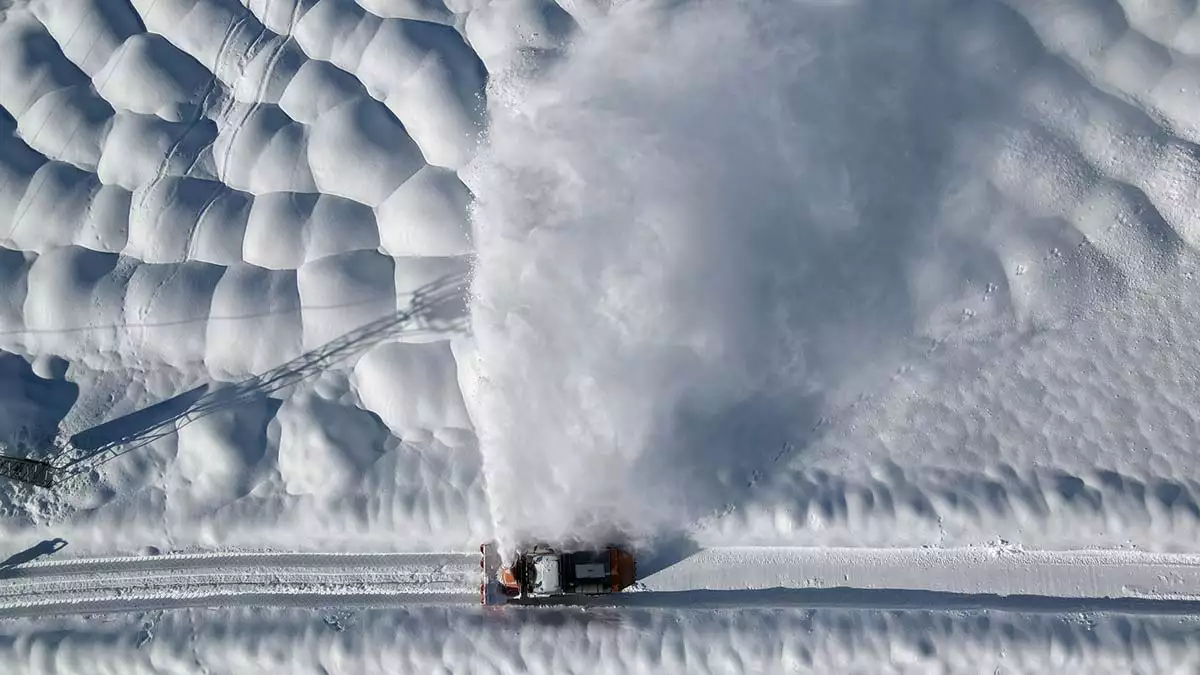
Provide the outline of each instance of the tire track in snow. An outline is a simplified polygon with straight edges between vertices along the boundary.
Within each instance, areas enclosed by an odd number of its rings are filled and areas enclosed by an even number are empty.
[[[356,553],[292,552],[216,552],[212,553],[176,553],[147,556],[133,556],[94,558],[73,558],[36,561],[0,570],[0,582],[15,578],[100,573],[117,570],[127,572],[134,571],[224,569],[267,567],[298,567],[331,568],[381,566],[392,567],[442,567],[470,565],[478,569],[479,553]]]
[[[216,590],[209,592],[198,590],[189,594],[175,593],[162,595],[146,594],[131,594],[119,596],[87,596],[45,599],[40,601],[0,606],[0,619],[122,612],[135,612],[196,608],[261,607],[312,609],[352,608],[356,609],[408,607],[426,605],[447,605],[478,606],[478,593],[432,594],[392,593],[383,588],[370,591],[347,591],[335,592],[309,589],[287,588],[264,590],[260,586],[255,589],[242,591]]]
[[[0,617],[13,617],[198,607],[254,606],[307,607],[361,607],[430,604],[477,604],[480,573],[478,554],[328,553],[207,553],[133,557],[55,560],[31,563],[0,570]]]

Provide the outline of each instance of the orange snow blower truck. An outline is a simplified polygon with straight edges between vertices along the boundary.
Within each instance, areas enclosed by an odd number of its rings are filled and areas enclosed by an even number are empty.
[[[541,601],[572,596],[592,596],[618,592],[633,585],[636,580],[636,563],[632,554],[615,546],[609,546],[603,550],[560,551],[543,544],[539,544],[517,554],[511,565],[503,565],[495,543],[481,545],[483,576],[481,587],[481,601],[482,605],[519,604],[536,604]]]

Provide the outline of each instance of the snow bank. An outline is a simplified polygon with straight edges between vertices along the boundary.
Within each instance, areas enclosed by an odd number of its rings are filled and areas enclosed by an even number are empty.
[[[206,383],[237,381],[271,369],[379,317],[407,309],[416,288],[468,268],[468,192],[456,172],[477,146],[483,78],[481,63],[453,25],[461,19],[440,3],[106,1],[20,1],[0,8],[0,349],[28,367],[0,367],[0,391],[11,400],[0,418],[0,441],[44,457],[56,428],[68,435]],[[477,449],[446,340],[459,333],[466,300],[440,306],[423,328],[396,337],[418,345],[409,359],[387,349],[370,360],[380,371],[363,374],[365,403],[347,377],[356,360],[338,363],[323,379],[217,415],[108,464],[54,494],[37,494],[6,484],[0,494],[7,550],[50,522],[80,550],[239,545],[292,546],[297,530],[316,548],[328,533],[352,547],[472,547],[487,531]],[[42,388],[74,392],[69,403],[39,394]],[[428,388],[401,399],[393,387]]]
[[[211,612],[199,610],[115,616],[104,621],[74,619],[9,621],[0,634],[0,652],[13,673],[137,672],[151,674],[205,669],[211,672],[281,671],[302,674],[349,672],[367,675],[400,671],[428,673],[650,673],[711,674],[817,672],[965,672],[1014,673],[1055,671],[1122,674],[1141,671],[1186,672],[1200,664],[1200,649],[1194,620],[1166,617],[1021,615],[1002,612],[939,612],[818,609],[723,611],[671,610],[612,612],[544,609],[499,614],[430,608],[392,611],[334,612],[238,610]]]

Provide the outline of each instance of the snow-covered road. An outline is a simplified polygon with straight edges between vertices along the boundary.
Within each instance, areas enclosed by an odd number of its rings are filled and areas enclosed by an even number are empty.
[[[725,547],[702,549],[678,562],[647,573],[639,585],[646,591],[620,598],[616,604],[639,606],[737,607],[846,607],[892,609],[987,609],[1053,613],[1102,612],[1183,615],[1200,615],[1200,555],[1157,553],[1126,550],[1029,551],[1003,546],[956,548],[853,548]]]
[[[1125,597],[1200,599],[1200,555],[1153,553],[1130,550],[1029,551],[1001,546],[954,548],[836,548],[728,547],[703,549],[642,579],[646,588],[657,591],[708,590],[722,591],[848,587],[866,589],[892,589],[1076,598]]]
[[[479,564],[478,554],[211,553],[35,562],[0,570],[0,617],[195,607],[245,606],[356,607],[426,604],[470,604],[478,602]]]
[[[944,549],[729,548],[708,548],[674,561],[662,559],[647,572],[637,591],[589,601],[587,605],[652,607],[835,606],[944,609],[987,608],[1050,612],[1095,611],[1200,615],[1200,556],[1119,551],[1037,552],[995,547]],[[341,607],[389,607],[428,604],[474,605],[478,599],[479,557],[472,553],[208,553],[41,561],[0,570],[0,617],[225,606]]]

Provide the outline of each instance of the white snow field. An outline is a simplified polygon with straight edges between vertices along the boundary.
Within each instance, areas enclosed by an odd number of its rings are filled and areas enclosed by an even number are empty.
[[[0,662],[4,673],[348,673],[1195,672],[1200,666],[1200,198],[1200,11],[1178,0],[0,0],[0,453],[52,463],[59,483],[48,489],[0,479]],[[487,541],[625,542],[639,550],[640,586],[574,607],[478,608],[478,546]]]

